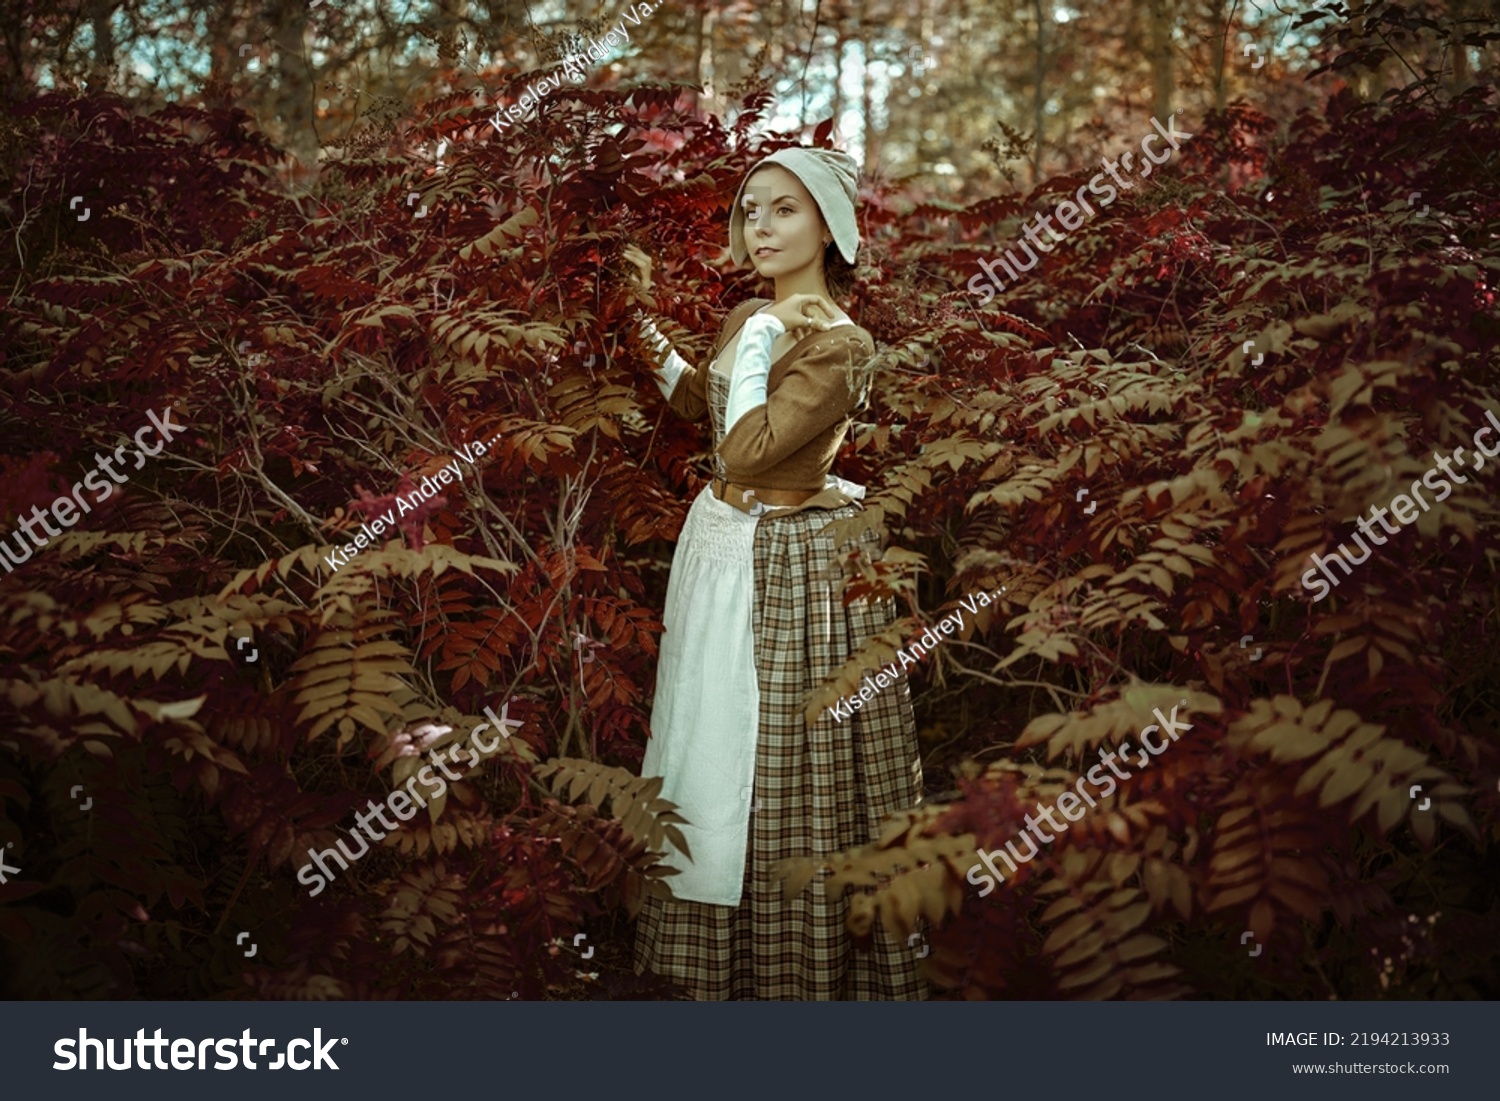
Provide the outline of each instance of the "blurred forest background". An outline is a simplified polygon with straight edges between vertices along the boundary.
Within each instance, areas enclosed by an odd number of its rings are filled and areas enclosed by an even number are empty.
[[[14,872],[0,886],[0,996],[27,998],[664,998],[676,992],[629,967],[630,914],[660,885],[675,818],[640,770],[671,548],[708,468],[703,427],[674,421],[650,378],[618,252],[634,242],[657,256],[660,323],[691,361],[704,355],[723,311],[762,288],[727,262],[728,203],[748,166],[787,143],[844,147],[864,163],[862,268],[848,308],[880,344],[876,390],[834,470],[871,488],[864,521],[887,529],[884,557],[844,562],[849,595],[894,594],[903,617],[806,703],[811,717],[970,593],[1006,587],[1004,600],[912,673],[929,797],[867,846],[786,869],[793,891],[826,866],[861,940],[875,921],[925,937],[935,995],[956,998],[1492,998],[1500,995],[1500,698],[1493,473],[1470,478],[1315,603],[1299,577],[1495,412],[1500,254],[1499,28],[1494,0],[1286,7],[1205,0],[619,4],[5,3],[0,201],[0,528],[9,540],[132,431],[169,404],[189,429],[97,507],[0,576],[0,843]],[[986,899],[965,875],[1096,758],[1184,699],[1193,729]],[[508,700],[517,736],[313,898],[295,876],[353,817]],[[978,267],[1152,128],[1153,118],[1194,136],[982,309],[964,288]],[[496,441],[467,478],[336,571],[326,556],[475,441]],[[629,36],[503,129],[489,119],[616,26]]]
[[[963,201],[994,192],[999,176],[1035,184],[1048,174],[1080,166],[1109,135],[1133,135],[1148,116],[1198,119],[1244,96],[1273,118],[1286,120],[1321,98],[1302,78],[1318,65],[1319,28],[1301,22],[1308,6],[1230,2],[1030,3],[782,3],[660,5],[607,63],[592,66],[591,84],[693,84],[695,109],[729,117],[746,87],[768,87],[777,98],[766,124],[782,129],[834,118],[836,134],[877,181],[917,183],[933,194]],[[48,91],[113,92],[143,106],[181,103],[246,110],[261,131],[310,169],[364,121],[405,116],[413,105],[452,91],[492,87],[505,77],[549,67],[621,23],[636,5],[529,4],[160,4],[100,2],[70,6],[7,4],[4,62],[10,100]],[[1351,75],[1360,97],[1370,99],[1426,70],[1441,71],[1443,87],[1456,95],[1495,66],[1498,46],[1483,36],[1500,17],[1494,1],[1464,0],[1411,10],[1446,17],[1446,35],[1429,35],[1414,53],[1359,66]],[[1348,32],[1360,33],[1364,4],[1321,9],[1349,14]]]

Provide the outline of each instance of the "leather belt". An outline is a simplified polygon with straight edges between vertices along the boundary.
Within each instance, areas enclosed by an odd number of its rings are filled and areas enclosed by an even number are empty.
[[[817,494],[817,490],[798,490],[751,487],[729,482],[715,475],[709,484],[715,497],[746,513],[759,516],[771,509],[798,506]]]

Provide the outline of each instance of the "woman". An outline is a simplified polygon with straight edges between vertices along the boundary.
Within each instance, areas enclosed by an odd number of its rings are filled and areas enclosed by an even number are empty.
[[[779,859],[845,850],[872,841],[884,815],[920,801],[921,773],[909,693],[903,677],[845,720],[823,710],[811,725],[803,716],[809,692],[830,677],[865,640],[895,620],[894,600],[862,600],[843,607],[840,562],[856,547],[852,540],[838,547],[822,528],[858,514],[865,489],[829,474],[854,413],[864,403],[874,340],[834,304],[829,283],[847,286],[859,242],[855,213],[857,166],[845,153],[794,147],[766,157],[742,181],[731,212],[730,254],[774,282],[775,298],[747,301],[727,316],[705,369],[687,365],[648,319],[643,322],[662,391],[676,412],[690,419],[712,416],[715,477],[692,502],[669,577],[657,687],[642,775],[663,777],[662,796],[679,805],[693,859],[669,852],[673,900],[648,899],[637,930],[636,971],[650,969],[686,987],[696,999],[919,999],[927,996],[913,949],[875,923],[873,949],[857,951],[844,927],[848,898],[826,898],[821,874],[788,903],[770,869]],[[633,245],[624,250],[643,292],[650,289],[651,259]],[[882,536],[866,530],[858,548],[877,553]]]

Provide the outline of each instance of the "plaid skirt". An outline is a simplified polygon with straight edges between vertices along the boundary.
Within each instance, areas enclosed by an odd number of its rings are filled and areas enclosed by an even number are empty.
[[[887,628],[897,616],[893,599],[840,602],[844,581],[830,575],[829,566],[853,549],[852,541],[837,548],[823,530],[830,522],[858,515],[859,504],[760,518],[753,537],[754,595],[752,625],[758,723],[754,763],[754,805],[749,820],[742,901],[736,906],[647,898],[638,920],[634,970],[649,970],[679,984],[698,1000],[922,1000],[930,995],[914,947],[898,940],[875,919],[871,949],[856,948],[844,925],[849,897],[827,898],[821,873],[788,903],[770,869],[781,859],[853,848],[873,841],[886,814],[918,804],[922,790],[920,761],[908,686],[904,676],[840,723],[825,709],[810,727],[803,714],[806,697],[872,635]],[[866,530],[858,540],[868,555],[879,550],[880,533]],[[683,664],[678,674],[713,678],[715,670]],[[677,554],[693,553],[687,531]]]

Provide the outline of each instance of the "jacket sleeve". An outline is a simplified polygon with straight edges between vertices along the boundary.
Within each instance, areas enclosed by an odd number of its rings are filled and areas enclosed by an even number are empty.
[[[748,410],[733,423],[718,450],[730,470],[753,476],[782,462],[858,408],[862,397],[857,379],[874,348],[863,335],[830,333],[799,355],[762,404]]]

